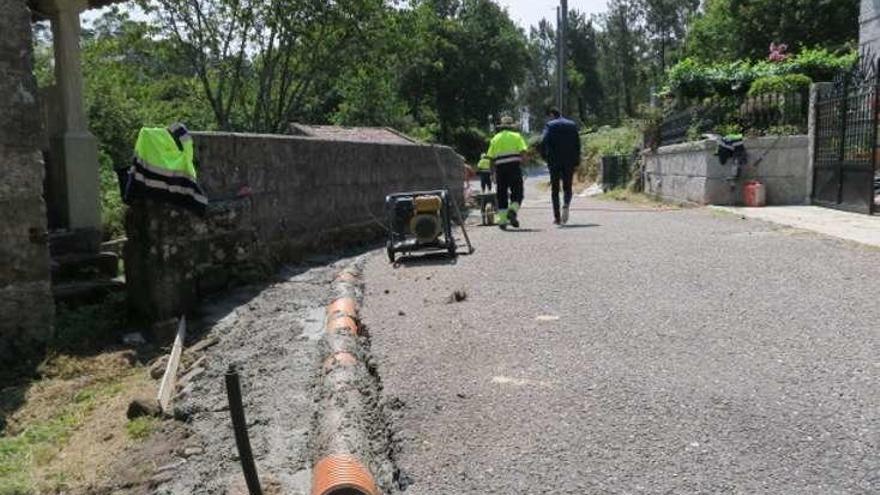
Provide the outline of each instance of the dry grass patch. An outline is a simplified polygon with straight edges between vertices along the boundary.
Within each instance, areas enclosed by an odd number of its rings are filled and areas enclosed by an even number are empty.
[[[131,399],[139,394],[155,393],[155,387],[145,368],[135,365],[131,351],[119,351],[86,358],[61,355],[49,359],[41,366],[42,380],[2,390],[4,397],[21,396],[21,402],[16,411],[2,410],[8,421],[0,441],[0,495],[13,495],[43,493],[72,493],[97,484],[108,467],[118,461],[123,451],[139,440],[126,434],[126,409]]]

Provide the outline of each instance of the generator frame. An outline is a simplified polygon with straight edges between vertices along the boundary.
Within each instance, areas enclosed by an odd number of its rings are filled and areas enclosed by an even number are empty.
[[[389,261],[394,264],[397,252],[406,256],[419,251],[446,251],[450,257],[457,257],[457,246],[452,233],[451,204],[448,190],[437,190],[415,191],[390,194],[385,197],[385,206],[386,220],[389,227],[389,235],[385,245]],[[400,198],[415,198],[419,196],[439,196],[441,200],[441,208],[439,212],[441,220],[442,235],[431,242],[425,243],[419,242],[415,236],[406,232],[395,231],[395,208],[396,200]]]

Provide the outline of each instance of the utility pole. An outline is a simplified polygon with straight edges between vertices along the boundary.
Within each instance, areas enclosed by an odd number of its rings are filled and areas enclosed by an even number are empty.
[[[567,87],[565,74],[567,62],[566,53],[566,45],[568,6],[567,0],[560,0],[560,5],[557,9],[557,74],[558,78],[557,105],[560,111],[563,115],[567,114],[566,109],[566,91]]]

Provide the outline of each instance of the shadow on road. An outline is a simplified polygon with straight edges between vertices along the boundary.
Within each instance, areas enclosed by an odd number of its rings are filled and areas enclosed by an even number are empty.
[[[457,257],[451,257],[446,253],[439,253],[427,253],[419,255],[406,255],[396,260],[393,264],[395,268],[401,267],[420,266],[427,266],[432,265],[436,266],[449,265],[453,265],[457,264]]]
[[[509,228],[504,232],[513,233],[530,233],[543,232],[543,229],[527,228]]]
[[[590,228],[599,227],[602,225],[598,224],[592,223],[589,223],[585,224],[568,224],[560,226],[560,229],[569,229]]]

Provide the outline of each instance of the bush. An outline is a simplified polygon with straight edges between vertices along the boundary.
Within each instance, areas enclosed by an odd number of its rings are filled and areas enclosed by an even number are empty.
[[[596,181],[602,156],[615,155],[631,155],[635,150],[639,149],[642,138],[640,130],[633,126],[628,126],[613,128],[605,126],[594,132],[582,136],[582,157],[581,164],[578,170],[578,178],[583,181]]]
[[[823,48],[816,49],[805,49],[782,65],[781,72],[787,74],[802,74],[815,81],[832,81],[836,75],[853,67],[858,61],[858,53],[853,51],[840,55],[836,55]]]
[[[781,75],[767,76],[756,79],[751,85],[748,92],[749,96],[755,96],[769,94],[781,94],[797,92],[808,90],[812,81],[808,76],[801,74],[789,74],[787,75]]]
[[[102,150],[99,153],[99,175],[103,233],[106,239],[125,237],[124,221],[125,207],[121,197],[117,175],[113,167],[112,160],[107,153]]]
[[[858,59],[857,52],[849,52],[842,54],[835,54],[823,49],[804,49],[797,55],[779,63],[764,61],[753,62],[742,60],[729,63],[711,64],[703,64],[692,58],[685,58],[669,69],[666,75],[666,86],[662,92],[685,98],[702,98],[714,96],[727,96],[744,94],[756,80],[774,76],[802,75],[813,81],[829,81],[837,74],[852,67]],[[803,84],[804,79],[800,79],[790,83]]]
[[[454,129],[451,135],[451,146],[470,163],[476,163],[479,159],[480,155],[488,149],[489,137],[483,130],[475,127],[462,127]]]

